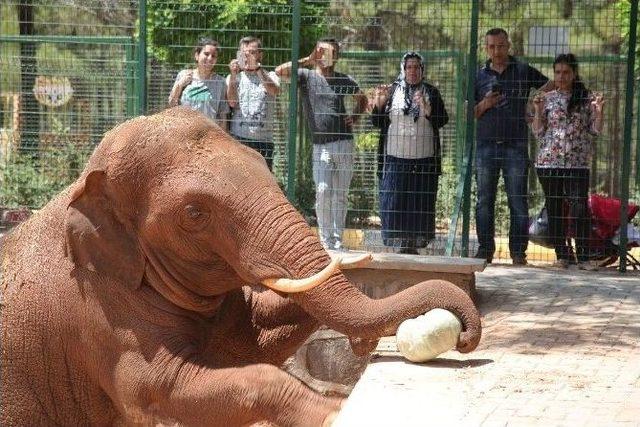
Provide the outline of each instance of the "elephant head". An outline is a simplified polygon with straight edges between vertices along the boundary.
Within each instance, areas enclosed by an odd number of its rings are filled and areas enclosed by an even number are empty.
[[[399,323],[435,307],[445,308],[457,314],[464,325],[457,349],[462,352],[472,351],[479,342],[481,329],[478,312],[465,294],[453,285],[442,281],[423,283],[384,299],[374,300],[364,295],[337,269],[311,229],[282,193],[275,179],[258,153],[239,144],[201,115],[184,108],[178,107],[153,116],[134,119],[109,132],[94,153],[81,177],[73,188],[66,218],[66,251],[76,265],[116,279],[134,289],[145,282],[178,307],[208,316],[214,314],[228,291],[250,284],[263,284],[290,298],[320,322],[353,338],[372,340],[395,333]],[[297,281],[317,275],[311,284]]]

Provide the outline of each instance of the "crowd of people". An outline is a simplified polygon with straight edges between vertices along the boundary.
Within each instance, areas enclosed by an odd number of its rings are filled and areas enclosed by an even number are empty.
[[[474,115],[477,121],[475,154],[477,258],[492,262],[495,251],[495,207],[499,177],[503,177],[510,215],[509,250],[514,265],[527,265],[529,210],[528,201],[529,131],[535,136],[538,146],[535,169],[545,196],[545,204],[549,217],[549,233],[555,247],[557,266],[566,268],[573,263],[584,269],[594,269],[589,250],[590,217],[587,206],[590,161],[595,138],[603,129],[603,95],[587,90],[578,73],[578,61],[572,53],[561,54],[554,60],[552,81],[535,68],[511,55],[508,33],[503,29],[494,27],[485,34],[485,49],[488,59],[476,73]],[[335,70],[340,57],[340,45],[334,38],[319,39],[312,52],[298,61],[297,78],[301,93],[303,111],[313,144],[313,173],[316,201],[315,207],[320,240],[326,248],[341,250],[354,160],[353,125],[368,113],[372,125],[380,131],[378,167],[380,212],[383,243],[400,253],[416,254],[436,237],[435,217],[439,177],[442,173],[440,130],[450,120],[439,89],[425,80],[425,60],[418,52],[408,51],[401,57],[398,77],[391,83],[376,87],[368,98],[353,77]],[[263,57],[261,39],[246,36],[240,41],[237,56],[230,63],[226,78],[215,73],[219,44],[210,38],[202,39],[194,49],[195,68],[179,71],[169,97],[169,105],[187,105],[202,112],[230,133],[235,139],[262,154],[271,170],[273,158],[274,101],[280,92],[280,81],[291,80],[292,63],[287,62],[268,72],[261,64]],[[566,215],[576,223],[575,251],[567,238]],[[344,99],[353,96],[353,111],[347,111]]]

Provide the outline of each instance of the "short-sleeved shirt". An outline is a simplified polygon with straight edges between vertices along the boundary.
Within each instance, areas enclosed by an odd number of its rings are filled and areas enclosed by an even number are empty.
[[[303,68],[298,68],[299,85],[303,95],[303,107],[308,124],[312,134],[312,140],[314,144],[320,144],[353,138],[352,129],[345,122],[346,112],[344,102],[345,95],[353,95],[359,92],[359,87],[355,80],[349,76],[335,71],[333,76],[327,77],[320,75],[317,71]]]
[[[233,110],[230,128],[230,133],[235,136],[247,139],[263,141],[271,141],[273,136],[273,117],[275,98],[273,95],[268,94],[260,77],[257,73],[252,73],[240,72],[237,77],[236,84],[238,96],[238,105]],[[275,84],[279,85],[280,81],[279,77],[273,72],[269,72],[268,75]],[[226,83],[230,85],[230,76],[227,76]]]
[[[499,141],[507,143],[511,141],[526,141],[528,133],[526,119],[526,107],[531,89],[540,89],[549,79],[535,68],[510,56],[507,67],[501,74],[492,69],[490,60],[477,72],[475,86],[475,100],[478,104],[492,88],[494,84],[499,84],[505,99],[485,112],[477,121],[476,135],[478,140]]]
[[[593,122],[590,108],[588,104],[577,107],[574,111],[568,114],[568,105],[571,94],[555,90],[546,94],[543,114],[546,120],[546,125],[535,134],[540,144],[536,161],[536,167],[543,168],[590,168],[593,149],[593,136],[598,134],[592,128]]]
[[[229,109],[226,97],[226,84],[225,79],[221,76],[214,74],[210,79],[202,80],[194,77],[191,83],[183,89],[180,99],[180,104],[188,106],[203,113],[220,125],[226,120]],[[182,70],[179,73],[174,84],[174,88],[177,83],[188,70]]]

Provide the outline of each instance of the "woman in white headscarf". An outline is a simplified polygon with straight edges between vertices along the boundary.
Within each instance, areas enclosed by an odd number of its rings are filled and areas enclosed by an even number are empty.
[[[398,78],[389,86],[380,87],[376,90],[372,115],[373,125],[381,129],[378,167],[382,171],[380,183],[380,208],[382,224],[382,235],[384,244],[399,249],[400,253],[418,254],[417,250],[426,246],[435,236],[435,213],[438,178],[441,173],[441,154],[439,129],[448,122],[448,115],[438,88],[423,81],[424,65],[422,56],[415,52],[408,52],[403,55]]]

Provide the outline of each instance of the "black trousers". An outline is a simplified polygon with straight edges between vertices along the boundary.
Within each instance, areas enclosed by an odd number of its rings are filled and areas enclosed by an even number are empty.
[[[591,220],[588,205],[589,177],[590,170],[579,168],[536,168],[539,180],[545,195],[545,203],[549,219],[549,236],[554,244],[557,259],[573,260],[573,251],[567,238],[568,230],[568,224],[575,223],[575,236],[576,254],[578,261],[588,261],[591,255],[590,250]]]

